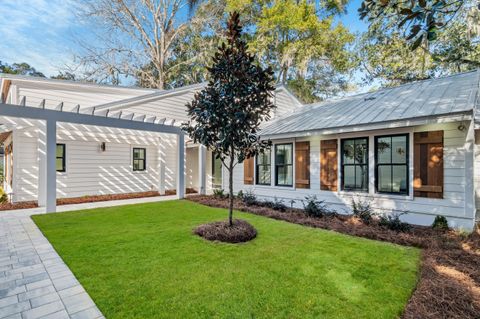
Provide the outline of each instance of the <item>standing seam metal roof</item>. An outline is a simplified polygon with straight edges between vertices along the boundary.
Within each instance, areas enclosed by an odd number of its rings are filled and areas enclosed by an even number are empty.
[[[479,82],[480,70],[452,75],[445,77],[414,82],[395,87],[382,89],[377,91],[361,94],[340,99],[308,105],[301,107],[294,112],[285,115],[266,125],[262,130],[261,135],[271,135],[291,133],[361,125],[424,117],[457,114],[461,112],[475,111],[477,95],[479,90]]]

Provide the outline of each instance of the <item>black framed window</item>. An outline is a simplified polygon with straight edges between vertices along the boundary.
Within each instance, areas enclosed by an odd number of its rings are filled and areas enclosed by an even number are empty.
[[[261,153],[256,156],[256,184],[261,185],[271,185],[271,151],[269,150],[265,150],[264,153]]]
[[[275,186],[293,186],[293,146],[292,142],[287,144],[275,144]]]
[[[348,191],[355,191],[368,192],[368,179],[369,181],[368,172],[368,137],[363,137],[361,138],[344,139],[341,141],[342,159],[342,163],[341,167],[342,171],[342,189]]]
[[[56,171],[59,172],[66,172],[66,145],[64,144],[56,144]]]
[[[222,188],[222,167],[223,165],[221,159],[216,157],[215,153],[212,152],[212,187],[216,189],[218,189]]]
[[[409,180],[408,176],[409,156],[409,138],[408,134],[403,134],[401,135],[381,136],[375,137],[375,156],[376,170],[375,174],[376,186],[377,193],[405,194],[408,195],[409,191]]]
[[[145,171],[146,169],[146,149],[144,148],[133,148],[133,171]]]

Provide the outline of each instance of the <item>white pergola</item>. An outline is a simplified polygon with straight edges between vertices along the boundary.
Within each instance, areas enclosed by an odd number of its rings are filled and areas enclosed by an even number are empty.
[[[185,137],[181,128],[177,126],[164,124],[166,120],[153,117],[148,117],[144,115],[126,114],[103,109],[99,111],[92,107],[82,111],[79,105],[69,111],[63,110],[63,103],[60,103],[56,109],[46,109],[44,100],[38,107],[26,106],[24,97],[19,105],[0,103],[0,117],[22,120],[37,120],[43,126],[40,130],[39,139],[39,171],[38,204],[46,208],[46,212],[56,212],[56,148],[57,122],[113,128],[134,130],[158,133],[172,134],[177,136],[177,158],[178,162],[176,192],[178,198],[184,198],[185,192]],[[204,156],[200,156],[200,167],[204,166]],[[203,188],[203,193],[205,184],[201,184]]]

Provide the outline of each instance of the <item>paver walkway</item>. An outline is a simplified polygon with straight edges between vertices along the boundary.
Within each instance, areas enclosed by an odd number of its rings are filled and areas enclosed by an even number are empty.
[[[73,319],[82,318],[104,318],[101,312],[70,270],[32,220],[30,216],[34,214],[42,213],[42,209],[28,209],[28,210],[0,212],[0,318],[17,319],[28,319],[39,318],[46,319],[69,318]],[[162,197],[71,205],[59,206],[58,211],[68,211],[81,209],[160,201],[174,199],[174,196],[162,196]]]

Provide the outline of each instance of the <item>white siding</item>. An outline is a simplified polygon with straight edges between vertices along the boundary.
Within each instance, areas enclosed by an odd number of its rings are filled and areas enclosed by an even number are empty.
[[[287,202],[292,199],[296,200],[296,206],[301,208],[303,199],[308,195],[315,195],[340,213],[350,211],[351,198],[371,198],[373,206],[378,212],[405,211],[410,213],[404,218],[411,222],[430,225],[436,215],[442,215],[447,216],[454,226],[472,227],[473,213],[465,208],[466,179],[465,168],[465,147],[466,133],[458,130],[459,123],[449,123],[415,127],[401,130],[385,130],[373,132],[328,136],[320,136],[298,139],[299,140],[310,140],[310,157],[311,189],[300,189],[269,186],[243,185],[243,165],[239,165],[234,171],[234,192],[241,190],[253,190],[259,197],[271,198],[275,196]],[[369,194],[359,193],[320,191],[320,139],[343,138],[354,136],[372,136],[407,132],[411,133],[431,130],[444,130],[444,199],[414,198],[410,191],[410,196],[401,196],[376,194],[371,186]],[[369,146],[372,156],[374,147],[370,141]],[[372,180],[372,168],[374,164],[370,163],[370,175]],[[413,171],[411,168],[410,183],[412,183]],[[413,151],[413,145],[410,145],[410,155]],[[282,140],[282,142],[287,141],[293,142],[295,140]]]
[[[100,128],[59,124],[57,132],[57,142],[66,144],[66,173],[57,172],[57,198],[77,197],[89,195],[97,195],[139,192],[158,190],[160,185],[158,163],[160,147],[160,154],[165,155],[165,186],[167,190],[176,188],[176,137],[165,134],[158,134],[126,131],[122,133],[118,131],[110,133],[108,129],[104,129],[104,133],[97,132]],[[14,131],[14,148],[18,154],[14,159],[15,164],[14,187],[14,201],[21,201],[38,200],[38,155],[37,148],[38,144],[37,131],[34,127],[27,130]],[[134,172],[132,168],[132,147],[139,147],[146,148],[147,156],[146,160],[147,170]],[[106,151],[102,152],[100,148],[100,142],[106,142]]]
[[[275,111],[274,116],[275,117],[281,116],[296,109],[300,106],[299,102],[292,96],[283,88],[279,88],[275,93],[275,103],[277,107]]]
[[[198,191],[199,187],[199,164],[198,147],[190,147],[186,149],[186,168],[185,172],[186,178],[186,188],[192,188]]]

